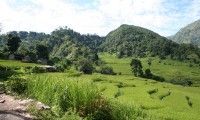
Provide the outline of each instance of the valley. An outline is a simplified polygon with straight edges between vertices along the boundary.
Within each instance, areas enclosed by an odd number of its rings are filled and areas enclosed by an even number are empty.
[[[67,27],[61,27],[53,31],[49,34],[30,31],[12,31],[8,33],[0,35],[0,93],[13,96],[23,99],[30,98],[48,105],[48,109],[38,109],[35,103],[30,103],[24,112],[38,119],[67,120],[198,120],[200,109],[200,50],[198,45],[183,43],[177,43],[150,30],[142,27],[132,25],[122,24],[117,28],[110,32],[105,36],[101,36],[94,34],[81,34]]]

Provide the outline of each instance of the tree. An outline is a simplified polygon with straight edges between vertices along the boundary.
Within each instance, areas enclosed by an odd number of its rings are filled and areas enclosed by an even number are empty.
[[[29,44],[27,43],[21,43],[17,51],[19,53],[25,56],[28,55],[29,51]]]
[[[77,62],[79,63],[76,65],[76,67],[79,71],[84,73],[87,74],[92,74],[92,73],[94,69],[92,62],[87,59],[83,59]]]
[[[145,72],[145,74],[146,78],[151,79],[153,75],[154,74],[152,74],[150,69],[146,69]]]
[[[143,74],[142,69],[142,65],[140,60],[136,59],[132,59],[131,63],[130,64],[131,68],[132,66],[132,72],[133,72],[135,76],[140,76],[143,77],[141,75]]]
[[[48,59],[49,55],[49,53],[47,48],[48,47],[42,44],[37,44],[36,47],[36,53],[38,56],[38,58],[41,58]]]
[[[149,70],[152,63],[152,59],[150,57],[147,61],[149,66]]]
[[[21,41],[19,37],[15,36],[14,36],[11,34],[8,35],[7,45],[10,52],[12,53],[16,52],[19,46]]]

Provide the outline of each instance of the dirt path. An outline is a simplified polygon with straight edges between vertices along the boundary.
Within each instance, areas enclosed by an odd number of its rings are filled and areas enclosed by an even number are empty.
[[[32,118],[26,111],[26,109],[31,102],[32,102],[34,101],[30,99],[22,100],[16,99],[12,96],[4,94],[0,94],[0,120],[32,120]]]

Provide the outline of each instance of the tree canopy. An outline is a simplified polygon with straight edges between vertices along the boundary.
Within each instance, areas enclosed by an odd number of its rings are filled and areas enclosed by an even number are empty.
[[[130,64],[130,65],[132,68],[132,72],[133,72],[135,76],[142,76],[143,74],[142,69],[142,65],[140,60],[136,59],[132,59],[132,60]]]
[[[19,46],[20,46],[20,42],[21,42],[20,38],[11,34],[8,35],[7,45],[10,52],[12,53],[16,52]]]

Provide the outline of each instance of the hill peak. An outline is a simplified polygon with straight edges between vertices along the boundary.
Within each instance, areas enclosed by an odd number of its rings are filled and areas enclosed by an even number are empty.
[[[198,20],[194,22],[179,30],[171,39],[176,42],[179,43],[190,43],[194,45],[198,45],[200,48],[200,20]]]

